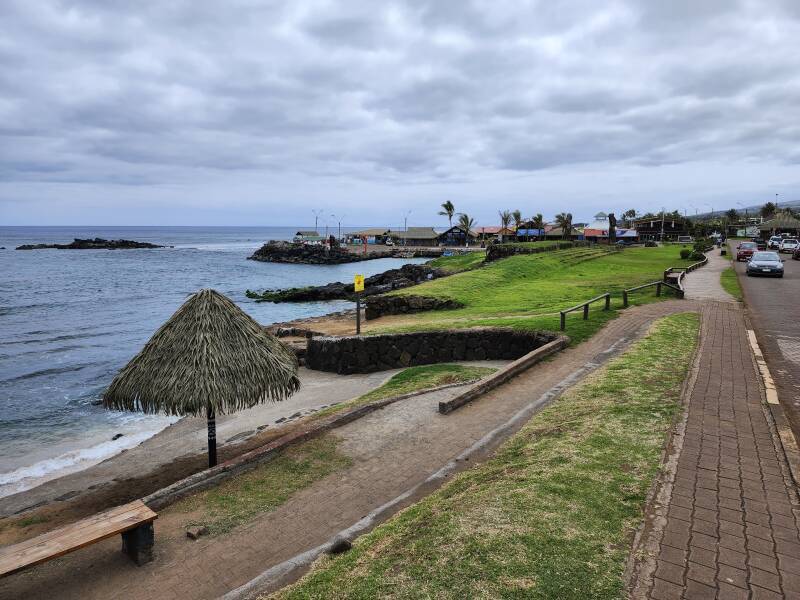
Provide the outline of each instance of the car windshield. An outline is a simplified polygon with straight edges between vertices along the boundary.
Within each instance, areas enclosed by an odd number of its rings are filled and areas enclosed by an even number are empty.
[[[799,240],[795,239],[786,239],[785,241],[784,239],[784,244],[797,244]]]
[[[776,262],[780,260],[777,254],[773,252],[756,252],[751,260],[755,261],[772,262]]]
[[[752,249],[756,247],[756,244],[751,242],[746,242],[741,244],[741,247],[747,249]]]

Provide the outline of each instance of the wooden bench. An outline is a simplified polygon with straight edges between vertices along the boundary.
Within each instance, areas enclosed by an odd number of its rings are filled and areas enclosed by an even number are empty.
[[[152,560],[152,549],[154,542],[153,522],[158,515],[148,507],[140,499],[128,504],[120,506],[16,544],[0,548],[0,578],[23,569],[69,553],[117,534],[122,534],[122,548],[139,566]]]

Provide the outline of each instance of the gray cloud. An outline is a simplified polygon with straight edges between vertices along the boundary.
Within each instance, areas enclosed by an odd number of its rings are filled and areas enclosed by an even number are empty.
[[[800,70],[800,11],[796,2],[713,0],[662,3],[640,0],[549,2],[500,0],[457,3],[422,0],[392,3],[254,0],[161,2],[10,0],[0,6],[0,200],[37,195],[45,184],[89,184],[99,197],[115,186],[184,185],[198,204],[213,204],[216,196],[203,194],[203,185],[252,186],[252,180],[305,197],[317,189],[337,189],[337,201],[358,203],[359,190],[382,190],[390,198],[398,186],[416,186],[411,203],[449,194],[448,184],[468,199],[473,191],[490,189],[488,181],[520,181],[515,187],[497,183],[512,199],[529,196],[532,183],[569,194],[577,175],[602,166],[604,194],[613,194],[619,184],[610,172],[636,173],[644,190],[658,167],[707,170],[708,161],[737,171],[742,160],[775,179],[766,185],[798,186],[785,170],[800,160]],[[717,192],[688,188],[687,197]]]

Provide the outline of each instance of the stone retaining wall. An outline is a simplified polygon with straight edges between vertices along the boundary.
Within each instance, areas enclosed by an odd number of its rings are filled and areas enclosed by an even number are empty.
[[[463,304],[451,299],[412,295],[405,295],[385,296],[381,295],[366,298],[365,315],[366,320],[376,319],[385,315],[405,314],[425,311],[462,308]]]
[[[434,331],[366,336],[338,337],[316,337],[309,339],[305,360],[306,368],[342,374],[363,373],[420,365],[454,361],[503,359],[515,360],[554,340],[558,336],[548,332],[522,332],[507,328],[481,328],[477,329],[450,331]]]

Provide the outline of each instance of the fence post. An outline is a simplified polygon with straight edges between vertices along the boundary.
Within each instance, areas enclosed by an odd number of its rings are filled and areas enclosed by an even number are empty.
[[[663,281],[665,281],[666,282],[668,278],[668,274],[672,271],[669,268],[665,270],[663,274]]]
[[[606,311],[610,309],[610,293],[608,294],[606,294],[605,301],[605,306],[604,310],[606,310]]]
[[[583,320],[588,320],[589,312],[589,305],[588,303],[584,305],[583,310]]]
[[[628,294],[627,290],[623,290],[622,295],[623,293],[623,308],[627,308],[629,304],[628,303]]]
[[[661,290],[662,284],[660,281],[656,286],[656,296],[661,296]]]
[[[561,331],[565,331],[566,321],[566,316],[565,314],[562,310],[560,313],[560,327]]]

